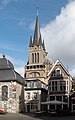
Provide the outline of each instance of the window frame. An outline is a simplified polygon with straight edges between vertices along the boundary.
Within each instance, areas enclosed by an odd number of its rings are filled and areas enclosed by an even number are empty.
[[[7,101],[8,99],[8,86],[7,85],[3,85],[2,88],[2,101]]]

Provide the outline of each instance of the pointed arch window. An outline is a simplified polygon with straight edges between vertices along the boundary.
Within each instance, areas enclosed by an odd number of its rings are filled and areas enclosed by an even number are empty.
[[[36,52],[35,54],[35,64],[36,62]]]
[[[33,54],[32,52],[32,63],[39,63],[39,53],[35,53]]]
[[[3,101],[7,101],[8,99],[8,86],[4,85],[3,87],[2,85],[2,99]]]
[[[32,63],[34,63],[34,54],[32,52]]]
[[[37,53],[37,61],[39,64],[39,53]]]

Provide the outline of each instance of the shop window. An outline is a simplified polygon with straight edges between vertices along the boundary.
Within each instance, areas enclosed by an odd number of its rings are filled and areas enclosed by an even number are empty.
[[[51,111],[55,111],[55,105],[50,105],[50,109]]]
[[[73,105],[73,109],[75,112],[75,105]]]
[[[50,96],[50,101],[54,101],[55,100],[55,96]]]
[[[58,101],[62,101],[62,96],[56,96],[56,100]]]

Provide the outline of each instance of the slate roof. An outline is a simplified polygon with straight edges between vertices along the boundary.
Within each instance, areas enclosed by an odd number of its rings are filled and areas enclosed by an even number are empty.
[[[14,69],[14,67],[12,63],[4,57],[2,58],[0,58],[0,70],[3,69],[11,68]]]
[[[11,81],[15,81],[21,84],[24,84],[24,78],[18,73],[14,70],[14,67],[12,63],[4,57],[5,58],[0,58],[0,82],[6,82]]]

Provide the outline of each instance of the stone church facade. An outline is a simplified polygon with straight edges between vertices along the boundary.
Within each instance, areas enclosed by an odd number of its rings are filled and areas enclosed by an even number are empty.
[[[44,39],[42,42],[42,38],[39,25],[38,16],[37,14],[36,18],[36,22],[35,27],[34,35],[33,39],[31,35],[30,39],[29,50],[29,56],[27,65],[25,67],[25,78],[28,79],[28,78],[33,79],[38,79],[45,83],[46,84],[48,84],[47,75],[52,66],[52,65],[51,61],[47,58],[47,54],[48,54],[46,51],[44,43]]]

